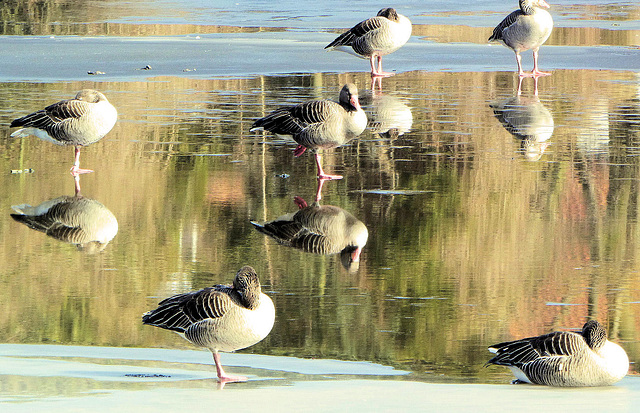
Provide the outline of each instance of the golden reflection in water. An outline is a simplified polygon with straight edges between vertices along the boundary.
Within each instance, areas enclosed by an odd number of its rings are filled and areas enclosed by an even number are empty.
[[[75,175],[75,196],[62,196],[45,201],[34,207],[28,204],[12,205],[14,212],[11,216],[15,221],[21,223],[34,230],[42,232],[52,238],[75,245],[78,250],[91,254],[103,251],[109,243],[116,235],[118,231],[118,221],[111,211],[98,201],[82,195],[80,189],[80,177]]]
[[[34,140],[9,140],[8,123],[15,111],[93,85],[83,82],[52,84],[0,84],[0,97],[11,110],[0,113],[3,128],[0,170],[33,168],[34,174],[0,174],[0,206],[7,218],[0,221],[0,262],[4,263],[2,274],[0,333],[6,342],[29,343],[51,342],[127,346],[180,346],[170,337],[143,329],[138,320],[150,300],[177,282],[198,288],[218,282],[244,262],[254,263],[275,303],[278,318],[272,334],[249,352],[378,361],[414,370],[428,380],[434,371],[457,377],[489,378],[498,373],[483,370],[487,344],[581,325],[587,315],[598,318],[634,361],[639,357],[640,316],[637,311],[640,299],[637,208],[640,204],[636,76],[627,72],[558,70],[540,81],[539,100],[554,117],[553,148],[536,164],[513,155],[513,144],[487,104],[514,96],[518,78],[511,73],[402,73],[385,80],[384,94],[406,97],[413,117],[412,129],[391,142],[369,132],[324,157],[328,165],[339,165],[346,179],[324,187],[323,202],[351,212],[371,231],[359,270],[349,274],[337,261],[279,246],[252,229],[249,219],[268,221],[291,209],[291,196],[305,193],[316,179],[313,164],[293,161],[290,142],[248,133],[251,123],[286,97],[291,99],[332,98],[346,81],[369,85],[368,73],[324,74],[228,79],[155,78],[148,82],[106,82],[99,85],[122,115],[114,130],[85,156],[96,172],[82,177],[83,192],[105,203],[118,219],[119,233],[102,253],[85,256],[8,218],[12,205],[71,192],[66,153]],[[609,150],[597,156],[580,142],[580,129],[603,130],[608,109]],[[370,193],[376,189],[422,192],[413,195]],[[523,84],[523,96],[533,95],[531,82]]]

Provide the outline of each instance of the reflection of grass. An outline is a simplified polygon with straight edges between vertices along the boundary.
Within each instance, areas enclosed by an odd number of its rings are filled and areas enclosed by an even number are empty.
[[[372,138],[368,131],[348,146],[329,151],[324,159],[346,176],[343,181],[327,183],[323,194],[327,203],[346,209],[368,226],[370,236],[357,274],[346,273],[335,258],[316,256],[280,247],[252,230],[249,219],[269,219],[291,210],[295,194],[311,200],[315,191],[315,168],[310,156],[293,158],[290,145],[264,145],[272,138],[247,133],[253,120],[279,105],[319,97],[333,98],[346,80],[355,80],[367,95],[368,73],[295,75],[241,79],[156,78],[151,82],[0,84],[0,98],[6,103],[0,117],[5,126],[14,117],[73,94],[84,86],[103,90],[120,112],[120,121],[104,140],[85,149],[83,162],[97,173],[81,177],[83,192],[107,206],[119,220],[120,231],[103,253],[88,257],[77,253],[73,247],[0,219],[0,309],[0,335],[9,343],[57,342],[74,344],[187,348],[181,337],[141,326],[140,316],[174,288],[195,289],[216,283],[228,283],[240,265],[253,264],[276,304],[277,322],[269,338],[244,352],[376,361],[428,375],[432,371],[464,379],[475,375],[491,381],[494,373],[480,367],[488,357],[487,344],[581,324],[588,313],[607,323],[612,339],[622,339],[632,359],[637,359],[640,324],[636,310],[638,293],[637,186],[637,124],[631,99],[636,93],[633,75],[624,72],[558,71],[540,82],[541,98],[557,125],[550,148],[538,163],[521,162],[511,135],[494,119],[488,102],[515,92],[513,73],[403,73],[384,80],[384,93],[401,95],[412,110],[414,129],[391,142]],[[0,174],[0,208],[9,214],[11,204],[34,203],[73,192],[73,181],[66,174],[73,151],[34,139],[8,139],[1,139],[0,170],[34,167],[33,175]],[[578,149],[578,130],[590,127],[597,109],[610,111],[608,157],[604,161]],[[549,301],[590,304],[560,308],[544,305]],[[530,93],[531,83],[525,80],[524,93]],[[224,157],[191,155],[227,153]],[[276,178],[275,173],[288,173],[288,179]]]

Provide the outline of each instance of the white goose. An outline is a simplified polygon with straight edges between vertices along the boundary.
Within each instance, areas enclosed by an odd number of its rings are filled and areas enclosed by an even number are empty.
[[[376,16],[363,21],[338,37],[324,48],[332,48],[350,53],[354,52],[358,55],[370,59],[371,71],[372,76],[390,76],[394,74],[382,71],[382,56],[389,54],[399,49],[409,40],[412,30],[412,25],[408,18],[400,14],[393,8],[385,8],[380,10]]]
[[[323,180],[342,179],[341,175],[330,175],[325,173],[322,168],[320,155],[317,150],[334,148],[342,145],[361,134],[367,126],[367,116],[359,104],[357,87],[353,84],[345,84],[340,92],[339,102],[324,100],[309,101],[295,106],[285,107],[276,110],[264,117],[255,121],[250,131],[265,130],[281,135],[290,135],[299,144],[293,152],[296,157],[301,155],[308,149],[315,151],[316,164],[319,178]]]
[[[94,171],[79,168],[80,148],[102,139],[115,125],[117,118],[117,111],[102,93],[91,89],[84,89],[77,93],[74,99],[60,101],[41,110],[12,121],[10,127],[22,127],[10,135],[19,138],[33,135],[43,140],[60,145],[75,145],[75,161],[71,171],[73,176]]]
[[[495,364],[509,367],[516,377],[515,383],[521,382],[553,386],[575,387],[580,386],[601,386],[610,385],[620,380],[627,374],[629,367],[629,360],[625,351],[618,344],[608,341],[604,327],[597,321],[591,320],[584,324],[581,333],[565,332],[557,332],[494,345],[488,349],[496,355],[484,365]]]
[[[538,52],[540,47],[549,37],[553,28],[553,20],[549,12],[542,8],[550,8],[545,0],[519,0],[520,9],[511,13],[494,29],[493,33],[487,40],[500,42],[514,51],[516,56],[518,71],[520,77],[535,77],[549,75],[551,73],[540,71],[538,67]],[[520,53],[533,48],[534,69],[530,74],[523,72]]]
[[[156,309],[145,313],[142,319],[143,323],[177,332],[187,340],[198,346],[207,348],[212,352],[217,372],[218,380],[223,383],[248,380],[244,377],[226,375],[220,362],[219,351],[233,351],[251,346],[263,340],[272,329],[275,318],[275,310],[272,300],[261,291],[258,275],[252,267],[246,266],[237,272],[232,285],[217,285],[193,292],[177,295],[161,301]]]

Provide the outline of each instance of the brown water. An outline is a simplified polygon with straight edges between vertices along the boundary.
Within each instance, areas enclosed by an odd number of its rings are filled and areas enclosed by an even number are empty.
[[[230,281],[241,265],[254,265],[276,307],[276,325],[266,340],[242,352],[272,355],[374,362],[413,372],[412,379],[507,383],[511,375],[503,369],[482,367],[489,355],[485,347],[493,343],[554,330],[580,327],[588,317],[599,319],[635,362],[640,357],[640,228],[637,222],[640,202],[640,75],[628,64],[626,71],[559,69],[539,82],[539,98],[533,97],[533,80],[524,79],[522,99],[515,101],[516,79],[512,72],[480,71],[439,72],[407,71],[383,81],[382,92],[369,90],[370,78],[366,72],[281,74],[273,76],[219,76],[199,79],[184,73],[167,76],[132,71],[128,80],[84,76],[64,82],[6,81],[0,84],[0,146],[0,210],[6,213],[0,223],[0,333],[3,343],[95,346],[192,348],[176,335],[141,324],[140,315],[168,295]],[[372,123],[359,139],[324,154],[325,168],[346,178],[324,184],[322,204],[343,208],[365,224],[370,234],[357,268],[345,269],[338,255],[320,256],[284,247],[254,230],[250,220],[265,221],[297,210],[294,195],[312,203],[316,189],[315,168],[311,155],[293,158],[293,141],[248,131],[253,121],[279,106],[316,98],[335,99],[342,84],[354,81],[360,89],[360,99]],[[15,222],[9,215],[14,204],[37,204],[74,192],[74,180],[67,174],[73,160],[73,149],[54,146],[35,138],[11,139],[10,120],[73,94],[85,86],[101,90],[119,111],[119,122],[105,139],[82,150],[82,165],[97,172],[80,177],[82,195],[102,203],[118,220],[118,233],[100,252],[84,251]],[[498,117],[505,103],[520,105],[506,117],[528,119],[523,126],[505,128]],[[638,59],[631,42],[614,43]],[[511,51],[495,49],[513,64]]]

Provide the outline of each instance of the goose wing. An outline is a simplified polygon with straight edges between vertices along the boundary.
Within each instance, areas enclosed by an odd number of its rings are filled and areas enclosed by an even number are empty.
[[[542,358],[561,356],[570,356],[588,347],[582,335],[570,332],[554,332],[542,336],[527,338],[515,341],[500,343],[489,347],[490,351],[495,352],[497,355],[486,363],[511,366],[521,366],[526,363]]]
[[[333,41],[325,47],[325,49],[333,47],[346,46],[350,46],[368,34],[380,29],[384,23],[385,18],[377,16],[363,21],[339,36]]]
[[[47,130],[63,122],[79,118],[86,114],[90,107],[90,103],[74,99],[61,101],[46,107],[46,108],[12,121],[11,127],[32,127]]]
[[[201,321],[209,319],[217,319],[225,315],[235,304],[231,298],[231,294],[233,290],[231,286],[227,286],[217,285],[217,286],[206,288],[198,291],[181,294],[168,298],[160,302],[157,308],[144,314],[142,320],[144,324],[148,324],[162,328],[183,333],[192,325]]]
[[[497,25],[494,29],[492,34],[487,41],[498,41],[503,40],[503,31],[510,26],[516,22],[517,18],[525,14],[520,10],[516,10],[511,13],[502,20],[502,22]]]
[[[318,101],[312,101],[290,107],[280,108],[265,117],[258,120],[253,124],[252,129],[262,128],[271,132],[281,135],[296,135],[303,132],[307,128],[312,125],[326,121],[334,111],[336,103],[331,101],[323,100]]]

